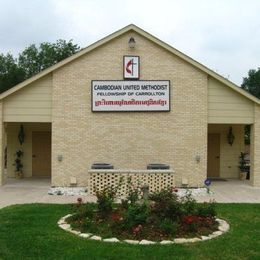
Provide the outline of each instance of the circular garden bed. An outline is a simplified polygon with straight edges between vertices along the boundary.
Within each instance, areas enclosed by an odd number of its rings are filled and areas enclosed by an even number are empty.
[[[94,240],[102,240],[108,242],[116,242],[123,241],[134,244],[148,244],[159,243],[163,244],[193,242],[210,239],[221,235],[229,229],[229,225],[223,220],[216,218],[215,202],[205,203],[198,203],[192,198],[190,192],[182,197],[178,196],[178,189],[168,189],[150,194],[144,199],[139,188],[134,188],[129,184],[128,196],[119,203],[115,203],[117,188],[109,187],[97,192],[97,204],[91,203],[84,204],[81,198],[78,198],[77,204],[74,207],[74,213],[61,219],[58,223],[62,228],[83,237]]]

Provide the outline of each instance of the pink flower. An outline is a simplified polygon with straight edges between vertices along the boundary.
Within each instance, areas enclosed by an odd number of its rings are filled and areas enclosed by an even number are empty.
[[[133,228],[133,234],[136,235],[141,232],[143,227],[141,227],[143,226],[139,224],[138,226]]]

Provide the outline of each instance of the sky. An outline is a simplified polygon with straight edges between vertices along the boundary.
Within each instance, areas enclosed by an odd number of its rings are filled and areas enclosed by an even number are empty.
[[[155,0],[22,0],[0,0],[0,53],[10,53],[15,56],[30,44],[38,44],[42,42],[54,42],[59,39],[71,40],[81,46],[85,47],[127,25],[133,23],[153,35],[235,83],[241,85],[244,76],[245,78],[249,69],[257,69],[260,65],[260,0]]]

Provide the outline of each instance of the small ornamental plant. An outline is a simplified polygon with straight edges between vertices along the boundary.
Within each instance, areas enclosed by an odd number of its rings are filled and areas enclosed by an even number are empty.
[[[113,211],[113,202],[114,204],[118,191],[119,193],[120,188],[122,185],[123,179],[121,178],[118,185],[116,186],[107,186],[105,187],[101,190],[96,190],[97,204],[98,208],[98,212],[101,218],[105,219],[110,217],[110,216]]]
[[[15,168],[16,176],[18,178],[22,178],[23,174],[23,166],[22,162],[23,152],[22,150],[17,150],[15,154],[15,158],[13,166],[14,164]]]
[[[89,203],[84,204],[81,198],[77,198],[77,203],[75,208],[75,214],[68,219],[73,228],[82,232],[87,232],[99,235],[104,238],[109,237],[116,237],[120,239],[147,239],[155,241],[159,241],[181,237],[192,237],[196,236],[207,235],[217,230],[219,224],[215,221],[216,211],[215,202],[203,203],[197,203],[191,196],[189,192],[183,197],[178,196],[178,189],[174,187],[151,193],[147,199],[143,199],[140,192],[141,188],[133,186],[130,179],[128,180],[127,189],[127,196],[119,203],[115,204],[120,186],[112,187],[106,187],[100,191],[96,191],[97,200],[97,204]]]

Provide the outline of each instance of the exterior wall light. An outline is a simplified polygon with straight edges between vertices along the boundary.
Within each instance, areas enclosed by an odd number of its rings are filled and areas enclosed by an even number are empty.
[[[235,137],[232,131],[232,127],[230,127],[229,130],[229,132],[227,136],[228,143],[232,146],[233,143],[235,139]]]
[[[132,37],[131,37],[128,42],[129,47],[130,49],[134,49],[136,44],[135,39]]]
[[[200,155],[196,155],[195,158],[196,162],[199,163],[201,159],[201,156]]]
[[[24,142],[25,137],[23,125],[21,124],[18,136],[18,139],[21,146]]]

